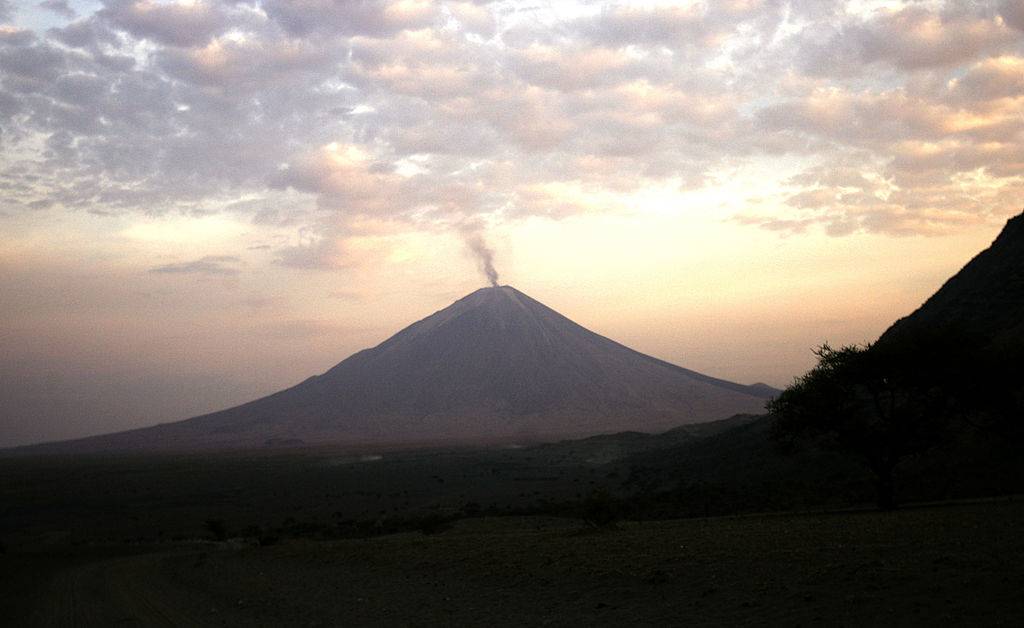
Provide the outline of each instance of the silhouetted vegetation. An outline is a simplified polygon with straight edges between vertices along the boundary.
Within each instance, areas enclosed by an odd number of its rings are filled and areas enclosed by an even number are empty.
[[[946,414],[946,397],[928,384],[921,386],[897,365],[884,362],[867,348],[851,346],[835,349],[826,344],[816,351],[819,360],[816,366],[770,403],[768,408],[776,417],[774,436],[780,440],[810,435],[826,443],[854,453],[864,459],[875,476],[879,508],[887,509],[894,507],[894,475],[896,467],[905,457],[925,450],[935,444],[941,430],[934,418]]]
[[[788,447],[809,437],[816,444],[851,453],[863,460],[874,475],[879,508],[888,509],[895,507],[895,483],[898,466],[909,458],[918,456],[945,442],[969,438],[969,432],[980,432],[983,436],[1008,435],[1018,428],[1021,409],[1021,388],[1014,363],[1019,364],[1020,353],[1001,347],[998,351],[985,347],[982,340],[958,329],[916,329],[875,346],[849,346],[835,349],[826,344],[816,351],[818,364],[768,404],[775,419],[773,437]]]

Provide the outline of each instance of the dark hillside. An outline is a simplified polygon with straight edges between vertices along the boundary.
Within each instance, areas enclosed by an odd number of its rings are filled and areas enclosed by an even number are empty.
[[[766,415],[702,439],[636,453],[619,462],[627,470],[625,513],[639,518],[716,515],[801,509],[838,508],[873,504],[875,494],[871,472],[861,460],[849,454],[808,444],[790,451],[771,438],[773,418]],[[965,430],[958,438],[920,456],[906,460],[896,469],[898,498],[902,502],[926,502],[1024,493],[1024,462],[1014,444],[984,433]]]
[[[994,345],[1009,343],[1019,344],[1024,336],[1024,213],[1009,220],[1003,230],[989,248],[980,253],[951,278],[916,311],[893,324],[879,339],[879,344],[885,344],[916,331],[932,328],[952,328]]]

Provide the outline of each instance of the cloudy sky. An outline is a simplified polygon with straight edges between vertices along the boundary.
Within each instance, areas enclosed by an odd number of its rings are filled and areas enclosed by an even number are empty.
[[[0,0],[0,446],[83,435],[178,419],[247,400],[298,382],[485,284],[471,245],[486,242],[502,279],[588,327],[655,356],[719,377],[782,386],[808,368],[816,344],[872,341],[897,316],[907,314],[995,236],[1004,220],[1024,208],[1024,5],[1021,1],[739,0],[692,2],[380,2],[368,0]]]

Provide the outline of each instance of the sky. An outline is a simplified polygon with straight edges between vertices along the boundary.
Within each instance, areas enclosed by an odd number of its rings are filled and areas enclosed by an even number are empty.
[[[177,420],[251,400],[315,375],[487,283],[479,253],[491,254],[498,277],[598,333],[670,362],[733,381],[785,386],[812,365],[814,346],[872,342],[892,321],[911,312],[996,235],[1006,219],[1024,209],[1024,3],[1019,1],[729,0],[718,2],[468,2],[285,0],[0,0],[0,446],[82,436]]]

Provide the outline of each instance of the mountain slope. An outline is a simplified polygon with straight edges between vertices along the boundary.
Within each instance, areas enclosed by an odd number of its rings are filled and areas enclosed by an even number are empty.
[[[879,339],[880,345],[918,331],[939,328],[951,328],[988,343],[1020,342],[1024,335],[1024,213],[1010,219],[990,247],[977,255],[912,314],[897,321]]]
[[[320,376],[312,377],[294,387],[244,405],[176,423],[45,446],[68,451],[227,448],[245,448],[277,443],[399,443],[546,438],[587,435],[624,430],[651,431],[760,411],[772,390],[762,385],[745,386],[705,376],[636,352],[586,329],[509,286],[481,289],[403,330],[376,347],[356,353]]]

